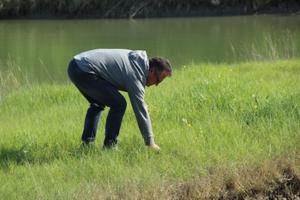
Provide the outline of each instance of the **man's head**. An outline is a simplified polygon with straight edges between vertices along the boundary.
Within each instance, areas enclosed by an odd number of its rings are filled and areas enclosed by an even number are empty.
[[[157,85],[164,80],[167,76],[171,76],[172,74],[172,68],[170,62],[166,59],[159,57],[154,57],[150,59],[149,60],[149,71],[146,84],[148,86],[155,85],[153,84]]]

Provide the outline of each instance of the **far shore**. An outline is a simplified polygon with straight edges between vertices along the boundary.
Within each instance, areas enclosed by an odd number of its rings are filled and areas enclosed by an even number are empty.
[[[43,7],[39,8],[37,3],[35,6],[27,6],[23,5],[2,7],[0,10],[0,19],[103,19],[122,19],[143,18],[182,17],[197,17],[220,16],[232,16],[255,15],[273,14],[280,15],[300,15],[300,3],[285,3],[270,5],[262,5],[258,6],[248,5],[237,5],[233,6],[223,5],[215,5],[195,6],[189,3],[170,6],[171,5],[163,5],[159,6],[155,4],[151,5],[150,3],[141,6],[137,3],[130,4],[124,0],[123,6],[122,3],[114,5],[101,5],[101,3],[95,7],[92,5],[88,5],[81,6],[81,4],[77,5],[77,7],[73,5],[65,5],[65,7],[60,7],[49,2],[47,7],[47,2]]]

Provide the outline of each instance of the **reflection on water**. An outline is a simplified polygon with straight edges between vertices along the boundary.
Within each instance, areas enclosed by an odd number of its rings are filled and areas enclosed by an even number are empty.
[[[129,20],[12,20],[0,20],[0,58],[2,62],[0,66],[1,71],[7,68],[6,61],[11,60],[20,65],[23,71],[29,74],[31,78],[42,81],[52,79],[59,81],[66,80],[66,65],[73,55],[86,50],[97,48],[118,48],[141,49],[147,50],[149,57],[158,55],[168,57],[176,68],[190,63],[207,62],[232,62],[253,59],[262,59],[266,56],[283,57],[299,56],[300,42],[300,33],[300,16],[244,16],[240,17],[215,17],[193,18],[153,19]]]

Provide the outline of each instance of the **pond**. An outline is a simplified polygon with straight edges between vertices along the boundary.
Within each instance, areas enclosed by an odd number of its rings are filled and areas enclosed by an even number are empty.
[[[116,48],[143,49],[147,51],[149,56],[160,56],[167,57],[176,68],[193,63],[209,62],[214,63],[224,62],[229,63],[252,60],[300,57],[300,16],[265,15],[265,16],[208,17],[190,18],[173,18],[128,20],[124,19],[114,20],[95,19],[83,20],[0,20],[0,70],[6,70],[12,67],[17,67],[33,81],[67,81],[66,68],[69,61],[75,54],[87,50],[98,48]]]

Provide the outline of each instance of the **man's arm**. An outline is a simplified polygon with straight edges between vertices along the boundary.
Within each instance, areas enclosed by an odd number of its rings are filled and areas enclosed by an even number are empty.
[[[134,82],[136,83],[130,85],[128,88],[128,92],[129,96],[137,121],[140,131],[144,139],[146,145],[150,146],[155,144],[154,139],[152,128],[151,120],[149,114],[146,103],[144,101],[144,86],[138,81]]]

